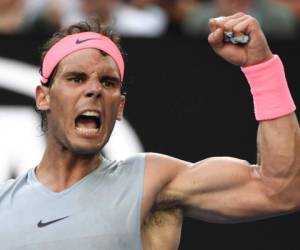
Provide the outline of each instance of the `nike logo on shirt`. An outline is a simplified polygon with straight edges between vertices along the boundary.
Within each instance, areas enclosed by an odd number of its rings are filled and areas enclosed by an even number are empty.
[[[69,217],[70,216],[67,216],[57,219],[46,222],[42,222],[42,220],[39,221],[37,225],[40,229],[41,228],[57,222],[65,219]]]
[[[75,43],[78,44],[80,44],[87,41],[92,40],[101,40],[98,38],[88,38],[86,39],[82,39],[84,40],[77,39]]]

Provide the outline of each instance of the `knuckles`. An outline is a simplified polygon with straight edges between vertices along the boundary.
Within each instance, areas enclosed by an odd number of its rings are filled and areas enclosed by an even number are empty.
[[[243,16],[248,15],[243,12],[238,12],[234,15],[241,16]]]
[[[224,29],[228,31],[232,30],[233,26],[232,28],[232,23],[233,22],[230,21],[226,22],[223,26]]]
[[[244,31],[245,27],[259,27],[258,21],[252,16],[244,13],[243,12],[239,12],[232,16],[221,18],[211,19],[209,22],[209,27],[214,29],[218,28],[222,28],[224,30],[228,31],[239,32]],[[237,23],[237,19],[241,19],[241,21]],[[239,25],[242,21],[245,25]]]

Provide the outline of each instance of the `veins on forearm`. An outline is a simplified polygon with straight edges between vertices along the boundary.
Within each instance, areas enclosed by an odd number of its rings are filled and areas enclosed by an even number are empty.
[[[288,204],[290,195],[296,187],[300,173],[300,159],[299,151],[300,147],[299,126],[295,115],[292,114],[272,121],[263,121],[259,126],[257,140],[257,161],[259,165],[259,172],[265,183],[267,183],[270,188],[270,193],[272,197],[274,196],[283,198]]]

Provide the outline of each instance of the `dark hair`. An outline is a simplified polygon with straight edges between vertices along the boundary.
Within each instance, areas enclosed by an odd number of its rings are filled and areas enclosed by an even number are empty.
[[[120,45],[120,37],[114,32],[110,26],[104,25],[99,17],[94,16],[89,18],[85,21],[79,22],[62,29],[53,34],[53,35],[44,45],[41,50],[40,72],[42,75],[42,66],[44,58],[47,53],[52,47],[54,45],[59,41],[65,37],[74,34],[84,32],[92,32],[99,33],[108,37],[115,43],[120,50],[123,56],[125,56]],[[47,116],[45,111],[41,111],[37,109],[36,110],[41,116],[41,128],[44,133],[48,132],[47,131]],[[49,88],[51,88],[55,78],[57,72],[58,64],[51,74],[48,81],[43,85]],[[121,92],[124,96],[126,93],[126,87],[124,83],[123,82]]]

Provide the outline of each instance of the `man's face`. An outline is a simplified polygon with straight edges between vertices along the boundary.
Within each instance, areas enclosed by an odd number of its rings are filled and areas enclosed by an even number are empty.
[[[50,145],[58,145],[65,149],[73,152],[77,154],[94,154],[99,152],[108,140],[114,126],[116,119],[121,119],[125,102],[125,98],[121,93],[121,84],[119,71],[117,65],[109,55],[103,55],[98,49],[84,49],[65,57],[60,63],[58,69],[54,82],[47,95],[48,111],[47,115],[48,123],[48,142],[51,141]]]

